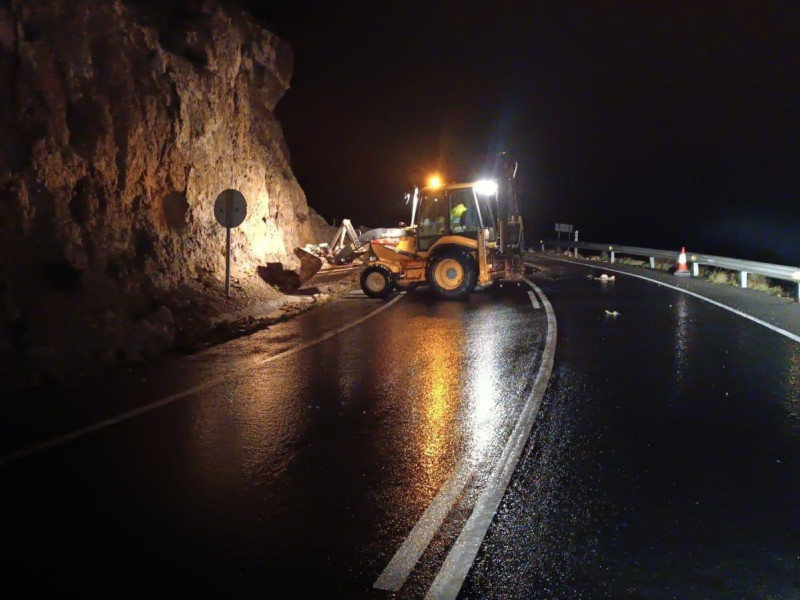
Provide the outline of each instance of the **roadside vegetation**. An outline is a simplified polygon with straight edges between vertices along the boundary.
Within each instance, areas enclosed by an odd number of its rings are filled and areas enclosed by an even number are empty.
[[[747,287],[754,290],[766,293],[773,296],[780,297],[793,297],[792,288],[792,284],[770,279],[762,275],[750,273],[748,276]],[[700,267],[700,276],[714,283],[728,285],[739,286],[740,284],[738,272],[723,269],[706,267]]]

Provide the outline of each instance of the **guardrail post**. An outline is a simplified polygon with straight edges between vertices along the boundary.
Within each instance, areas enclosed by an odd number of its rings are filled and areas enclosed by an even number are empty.
[[[574,258],[577,258],[578,256],[578,250],[577,246],[575,247],[574,248]]]
[[[747,286],[747,279],[748,273],[745,271],[741,271],[740,274],[740,284],[742,288],[746,288]]]
[[[649,261],[650,267],[651,269],[655,269],[655,258],[653,257],[649,257]]]
[[[610,254],[610,263],[613,264],[615,263],[615,251],[612,250]]]
[[[692,266],[692,274],[695,278],[699,276],[699,264],[693,261]]]

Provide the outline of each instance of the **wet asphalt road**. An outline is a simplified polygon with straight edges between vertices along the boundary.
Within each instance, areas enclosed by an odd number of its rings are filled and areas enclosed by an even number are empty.
[[[75,593],[93,597],[140,596],[154,592],[183,596],[213,592],[230,596],[349,598],[388,597],[371,586],[425,510],[464,457],[471,466],[461,499],[468,505],[512,429],[541,350],[545,316],[534,310],[525,291],[516,287],[508,293],[474,295],[469,302],[437,302],[427,291],[409,295],[371,319],[285,358],[259,364],[266,357],[338,329],[386,303],[355,294],[264,332],[165,367],[131,374],[125,385],[102,382],[89,391],[70,391],[74,428],[94,412],[103,417],[110,403],[134,409],[228,371],[234,376],[140,415],[5,465],[0,472],[4,491],[0,508],[5,543],[15,551],[3,567],[3,580],[35,595]],[[414,597],[427,587],[439,568],[438,553],[447,548],[460,526],[457,504],[399,596]],[[38,413],[18,415],[28,427],[3,426],[17,447],[38,441],[28,430],[46,429],[54,436],[60,425]]]
[[[502,294],[475,293],[468,302],[438,302],[424,290],[405,296],[379,314],[324,341],[275,360],[268,358],[343,327],[383,304],[355,294],[252,336],[210,350],[48,397],[20,400],[0,426],[2,455],[165,398],[165,405],[0,467],[2,532],[12,557],[2,562],[2,580],[21,597],[61,596],[73,591],[84,597],[222,594],[228,597],[422,598],[480,495],[527,398],[540,363],[546,332],[545,311],[533,309],[525,288],[505,289]],[[618,275],[613,285],[590,281],[584,268],[545,263],[535,279],[552,302],[559,325],[555,369],[532,434],[460,598],[800,598],[800,397],[800,346],[750,322],[682,294]],[[464,462],[469,466],[460,493],[398,594],[373,589],[373,584],[425,510]]]
[[[601,599],[800,599],[800,345],[760,326],[694,298],[619,274],[612,285],[585,279],[601,272],[542,260],[546,280],[540,284],[553,303],[558,318],[559,344],[555,367],[541,417],[463,592],[462,598]],[[616,319],[605,314],[606,309],[621,313]]]

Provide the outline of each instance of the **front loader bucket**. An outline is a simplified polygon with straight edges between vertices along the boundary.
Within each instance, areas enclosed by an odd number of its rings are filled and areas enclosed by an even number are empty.
[[[293,251],[300,258],[301,266],[295,272],[299,278],[299,290],[310,290],[320,286],[335,284],[351,276],[355,272],[359,271],[363,266],[360,261],[356,264],[334,265],[311,252],[302,248],[297,248]]]
[[[300,284],[304,285],[310,281],[318,272],[323,267],[323,259],[306,250],[305,249],[298,247],[294,249],[295,255],[300,259],[301,265],[297,273],[300,280]]]

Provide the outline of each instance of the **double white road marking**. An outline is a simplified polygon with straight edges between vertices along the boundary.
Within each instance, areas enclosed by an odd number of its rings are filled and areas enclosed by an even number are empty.
[[[513,430],[470,516],[428,591],[425,598],[438,600],[455,598],[460,590],[511,479],[539,410],[552,372],[557,336],[557,325],[553,309],[548,299],[536,285],[525,278],[526,283],[538,294],[547,314],[547,335],[540,365],[534,384]],[[466,461],[462,461],[435,498],[374,584],[374,588],[395,592],[399,591],[413,570],[417,562],[442,524],[456,500],[472,476],[472,468]],[[529,292],[534,308],[538,308],[538,302],[533,292]]]

